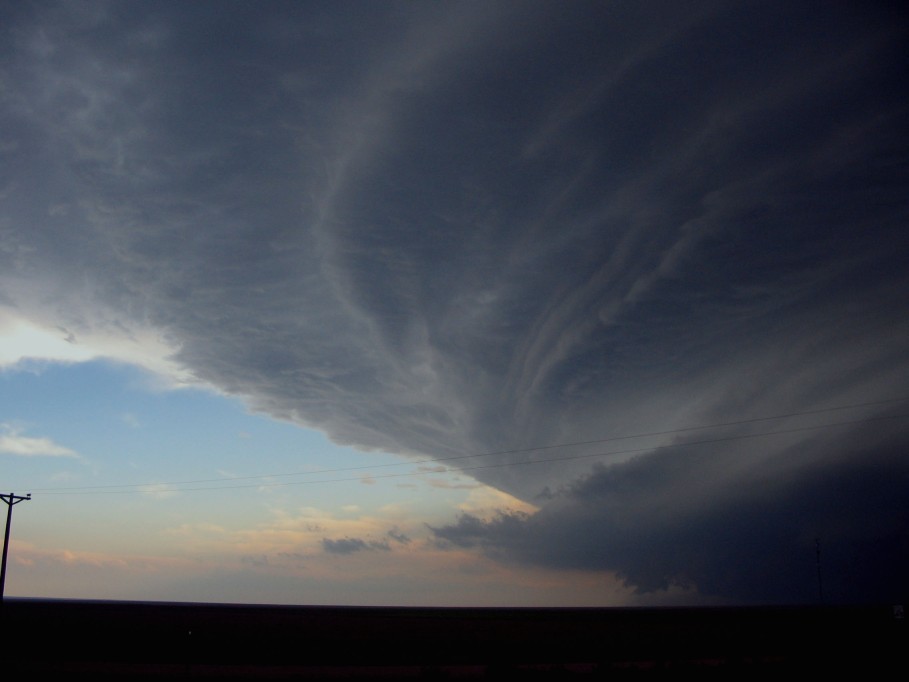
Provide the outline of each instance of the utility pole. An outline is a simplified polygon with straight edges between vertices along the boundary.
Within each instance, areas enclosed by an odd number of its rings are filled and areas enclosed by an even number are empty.
[[[25,496],[15,495],[13,492],[8,494],[0,494],[0,498],[8,505],[8,511],[2,557],[2,565],[0,565],[0,603],[2,603],[4,593],[7,562],[7,556],[11,525],[12,511],[13,506],[20,502],[32,499],[30,493]]]
[[[821,578],[820,550],[820,539],[816,537],[816,558],[817,574],[818,584],[819,600],[822,605],[823,603],[823,594]]]

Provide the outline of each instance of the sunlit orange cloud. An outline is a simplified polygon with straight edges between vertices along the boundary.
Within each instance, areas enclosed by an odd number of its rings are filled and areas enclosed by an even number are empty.
[[[120,570],[125,569],[137,572],[152,572],[185,567],[186,562],[171,557],[149,556],[116,556],[98,552],[77,551],[66,549],[49,550],[26,546],[16,546],[15,563],[32,570],[44,565],[58,565],[74,568],[106,569],[111,568]]]
[[[271,566],[294,563],[284,559],[306,557],[310,570],[321,556],[331,560],[333,555],[343,554],[348,566],[358,563],[353,555],[371,557],[370,566],[377,566],[381,563],[379,555],[410,556],[411,560],[418,554],[426,562],[434,555],[434,541],[425,519],[406,504],[393,504],[367,511],[349,505],[338,510],[328,510],[315,507],[302,507],[290,510],[277,507],[270,510],[271,518],[248,527],[228,527],[219,523],[186,523],[161,531],[158,539],[168,543],[158,551],[173,551],[180,555],[206,557],[268,557]],[[481,518],[491,518],[503,511],[532,513],[536,510],[533,506],[487,486],[475,486],[451,514],[452,521],[458,512],[470,513]],[[456,552],[450,550],[444,553],[444,563],[450,564],[458,558]]]
[[[174,557],[142,555],[114,555],[105,553],[41,548],[27,543],[15,542],[10,548],[10,557],[6,588],[7,595],[46,598],[121,599],[148,598],[155,585],[170,580],[175,576],[204,573],[206,567],[196,561]]]
[[[502,512],[511,512],[534,513],[539,509],[531,504],[514,497],[506,493],[489,486],[479,486],[471,490],[466,499],[458,507],[459,511],[487,520]]]
[[[172,538],[225,565],[241,566],[264,582],[299,579],[322,588],[320,595],[339,591],[354,600],[369,587],[375,595],[367,598],[388,603],[434,603],[442,605],[473,605],[480,604],[599,605],[630,604],[635,597],[615,576],[502,565],[471,550],[441,547],[429,535],[423,522],[408,521],[404,506],[392,506],[382,510],[382,516],[353,516],[346,518],[318,508],[302,508],[293,512],[274,510],[272,519],[256,528],[230,531],[214,524],[184,525],[168,531]],[[505,508],[530,512],[533,508],[485,486],[464,503],[464,511],[486,515]]]
[[[42,548],[24,543],[14,543],[7,593],[11,596],[54,598],[282,603],[379,604],[460,606],[493,605],[585,606],[634,604],[638,599],[613,575],[547,570],[503,565],[470,550],[444,548],[425,538],[408,541],[389,541],[385,550],[366,544],[362,550],[346,554],[327,552],[322,545],[323,537],[365,537],[380,527],[372,519],[336,520],[313,509],[279,518],[273,527],[246,531],[230,531],[210,523],[171,529],[172,537],[203,545],[183,556],[125,555]]]
[[[549,570],[501,563],[477,551],[440,545],[407,504],[393,504],[366,513],[353,506],[331,511],[313,507],[271,510],[270,518],[253,526],[236,528],[213,522],[185,523],[158,532],[154,550],[129,554],[42,547],[24,542],[14,543],[15,564],[10,574],[9,595],[53,598],[68,598],[281,603],[379,604],[461,606],[490,605],[590,606],[631,605],[640,600],[612,574]],[[476,486],[458,509],[485,518],[506,510],[533,513],[536,509],[490,487]]]

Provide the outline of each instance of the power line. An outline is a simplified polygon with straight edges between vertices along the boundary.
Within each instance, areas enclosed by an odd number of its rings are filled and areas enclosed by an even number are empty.
[[[154,486],[175,486],[290,477],[295,476],[331,474],[362,470],[373,470],[392,467],[413,466],[511,454],[520,454],[539,451],[599,444],[640,438],[673,435],[695,431],[745,425],[762,422],[800,417],[908,401],[909,397],[899,397],[890,399],[851,404],[847,405],[718,423],[594,439],[506,450],[431,458],[420,460],[337,468],[314,471],[303,471],[262,474],[246,476],[188,480],[160,483],[114,484],[95,486],[81,486],[46,488],[32,488],[33,492],[102,491],[106,489],[147,488]],[[543,459],[538,461],[544,462],[549,460]]]
[[[891,419],[905,418],[909,415],[900,414],[873,417],[809,426],[691,441],[659,446],[651,446],[604,452],[588,453],[521,461],[504,462],[457,468],[454,473],[519,466],[653,452],[689,447],[803,432]],[[156,483],[103,486],[80,488],[43,489],[46,495],[126,494],[149,492],[148,488],[164,488],[164,492],[191,492],[256,488],[267,488],[360,481],[358,477],[316,479],[292,482],[205,486],[200,487],[180,488],[175,486],[190,484],[194,482],[172,483]],[[424,462],[405,462],[388,465],[366,466],[306,473],[336,473],[361,469],[372,469],[389,466],[417,465]],[[373,479],[401,478],[423,475],[428,472],[404,472],[372,476]],[[201,482],[219,482],[265,478],[270,476],[257,476],[231,479],[215,479]],[[450,459],[462,459],[501,453],[486,453],[482,455],[468,455]],[[545,448],[531,448],[509,452],[525,452]],[[664,433],[691,431],[693,427]],[[434,463],[442,460],[424,460]],[[604,439],[600,442],[618,439]],[[287,476],[304,474],[283,474]]]

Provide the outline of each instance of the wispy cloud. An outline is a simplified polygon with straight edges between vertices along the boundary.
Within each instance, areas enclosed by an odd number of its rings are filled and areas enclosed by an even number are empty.
[[[55,457],[80,458],[79,454],[70,448],[56,443],[51,439],[46,437],[38,437],[23,435],[21,428],[7,424],[0,424],[0,454],[4,454],[23,457]]]

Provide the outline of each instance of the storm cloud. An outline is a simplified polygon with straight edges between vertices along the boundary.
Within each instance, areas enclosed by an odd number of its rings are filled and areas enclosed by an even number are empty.
[[[906,49],[909,21],[893,3],[533,2],[435,3],[49,2],[5,4],[0,11],[0,301],[4,315],[55,330],[77,346],[103,337],[162,352],[193,381],[208,384],[273,417],[322,430],[339,443],[445,462],[540,508],[533,515],[466,516],[434,531],[446,545],[482,548],[502,560],[614,572],[643,593],[680,585],[708,598],[765,602],[815,599],[818,540],[830,600],[904,599],[909,537],[906,396],[909,374]],[[356,551],[355,540],[325,540],[328,552]]]
[[[343,538],[335,540],[326,538],[322,541],[323,550],[331,554],[346,555],[362,551],[390,551],[390,545],[385,541],[368,541],[358,538]]]

